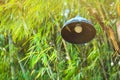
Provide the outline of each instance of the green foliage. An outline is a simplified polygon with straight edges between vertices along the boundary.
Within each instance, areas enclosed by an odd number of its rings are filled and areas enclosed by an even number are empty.
[[[11,66],[10,62],[11,58],[11,54],[13,53],[12,59],[14,60],[13,66],[15,67],[13,72],[15,72],[15,79],[18,80],[119,80],[120,78],[120,72],[119,67],[116,62],[116,65],[112,66],[111,65],[112,53],[113,55],[114,51],[110,45],[110,44],[107,37],[101,28],[101,27],[95,18],[91,14],[88,10],[89,6],[90,5],[97,10],[102,19],[103,18],[105,14],[107,18],[103,21],[107,24],[111,24],[115,32],[115,24],[118,19],[117,13],[116,11],[116,7],[118,0],[80,0],[80,5],[78,5],[78,0],[7,0],[3,0],[1,1],[0,2],[0,74],[0,79],[3,80],[11,80]],[[62,38],[60,32],[64,22],[73,17],[75,17],[79,12],[81,16],[82,16],[93,22],[94,26],[96,29],[97,33],[94,39],[88,43],[80,45],[76,45],[65,42]],[[12,40],[10,45],[9,42],[8,36],[11,35]],[[102,9],[106,13],[102,14]],[[12,48],[9,47],[12,46]],[[79,11],[80,8],[80,13]]]

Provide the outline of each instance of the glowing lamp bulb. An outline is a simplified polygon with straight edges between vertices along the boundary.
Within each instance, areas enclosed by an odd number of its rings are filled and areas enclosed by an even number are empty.
[[[77,33],[81,33],[82,31],[82,27],[80,25],[76,25],[74,29],[75,32]]]

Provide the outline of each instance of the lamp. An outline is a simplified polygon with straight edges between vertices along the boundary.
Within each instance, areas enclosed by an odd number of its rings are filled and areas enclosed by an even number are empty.
[[[95,37],[96,33],[96,31],[91,22],[84,18],[80,16],[77,16],[69,20],[64,24],[62,29],[61,32],[62,37],[65,41],[75,44],[79,44],[86,43],[93,39]]]

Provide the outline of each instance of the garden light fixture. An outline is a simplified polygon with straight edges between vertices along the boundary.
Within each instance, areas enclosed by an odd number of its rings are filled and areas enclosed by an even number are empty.
[[[64,25],[61,32],[62,38],[68,42],[75,44],[79,44],[86,43],[93,39],[95,37],[96,33],[96,31],[91,22],[84,18],[80,16],[77,16],[67,21]]]

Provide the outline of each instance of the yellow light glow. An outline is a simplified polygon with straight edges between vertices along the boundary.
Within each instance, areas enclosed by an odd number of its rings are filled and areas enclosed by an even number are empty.
[[[82,27],[80,25],[76,25],[74,29],[75,32],[77,33],[81,33],[82,31]]]

